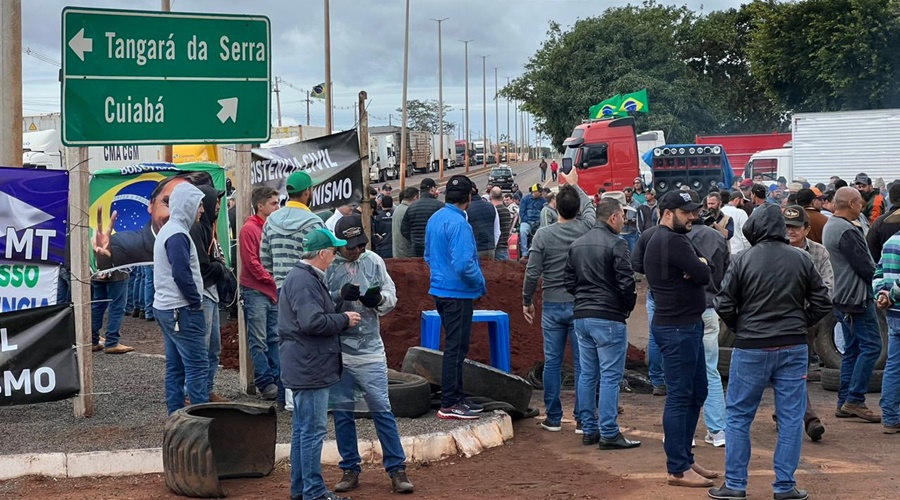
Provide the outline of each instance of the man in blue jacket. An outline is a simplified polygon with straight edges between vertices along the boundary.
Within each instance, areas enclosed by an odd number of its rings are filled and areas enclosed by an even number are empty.
[[[321,472],[321,451],[327,431],[327,417],[329,388],[340,381],[343,367],[339,334],[359,324],[361,316],[355,311],[336,312],[335,305],[324,282],[325,271],[335,258],[336,249],[346,245],[346,241],[338,239],[326,228],[315,228],[303,239],[301,259],[287,274],[281,288],[278,303],[278,330],[280,338],[280,361],[284,386],[292,390],[294,402],[291,454],[291,498],[343,500],[327,490]]]
[[[534,184],[529,189],[530,196],[523,197],[520,207],[519,213],[520,221],[519,239],[520,257],[525,259],[528,254],[528,243],[531,237],[539,228],[540,214],[546,202],[543,196],[542,186],[539,184]]]
[[[444,419],[476,419],[482,407],[465,399],[462,387],[462,368],[469,349],[474,300],[486,294],[486,284],[481,270],[473,231],[467,220],[465,212],[469,205],[474,185],[468,177],[456,174],[448,182],[445,193],[446,205],[429,219],[426,229],[424,258],[430,269],[430,287],[429,294],[433,296],[446,335],[442,371],[442,400],[438,417]]]

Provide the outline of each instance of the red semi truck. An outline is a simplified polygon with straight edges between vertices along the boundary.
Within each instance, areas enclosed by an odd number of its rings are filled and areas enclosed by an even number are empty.
[[[616,119],[586,120],[574,129],[571,136],[564,141],[562,145],[566,148],[562,162],[563,171],[567,171],[572,167],[578,168],[579,185],[589,196],[598,193],[601,188],[607,191],[620,191],[626,187],[631,187],[635,178],[639,176],[639,161],[634,118],[629,117]]]
[[[715,135],[695,135],[695,144],[714,145],[722,145],[735,175],[743,175],[744,169],[752,155],[760,151],[781,148],[792,139],[792,133],[783,133],[774,132],[766,134],[737,134]]]

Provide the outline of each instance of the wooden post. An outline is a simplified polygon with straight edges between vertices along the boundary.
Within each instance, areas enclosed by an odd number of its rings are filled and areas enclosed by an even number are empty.
[[[358,107],[359,115],[358,134],[362,176],[363,176],[363,190],[361,202],[361,216],[364,232],[370,243],[370,248],[374,251],[374,244],[372,241],[372,219],[373,215],[369,198],[369,191],[370,177],[369,173],[370,163],[370,159],[368,123],[368,116],[366,108],[367,91],[360,91],[358,95]]]
[[[236,200],[236,234],[239,234],[239,228],[250,215],[252,190],[251,165],[252,160],[251,145],[235,145],[235,152],[231,161],[223,161],[220,156],[220,162],[224,164],[230,164],[234,166],[234,184]],[[248,394],[256,394],[256,388],[254,384],[254,369],[250,353],[243,306],[239,304],[238,311],[239,379],[241,390]],[[239,252],[237,252],[236,273],[239,278],[243,264]],[[236,244],[240,245],[239,239]]]
[[[76,350],[81,390],[73,401],[75,417],[91,417],[94,411],[93,388],[91,321],[91,304],[89,254],[90,249],[88,224],[89,220],[89,184],[88,147],[74,148],[73,162],[76,166],[70,173],[70,211],[69,219],[70,257],[72,301],[74,305],[76,336]]]

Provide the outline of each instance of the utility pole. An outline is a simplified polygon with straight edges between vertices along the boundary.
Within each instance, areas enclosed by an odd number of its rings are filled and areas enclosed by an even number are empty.
[[[516,143],[517,161],[523,161],[521,149],[521,143],[519,139],[519,113],[518,100],[513,100],[514,108],[514,132],[516,139]]]
[[[402,103],[401,134],[400,169],[399,186],[401,191],[405,189],[405,181],[407,165],[407,152],[408,148],[407,139],[407,121],[408,117],[407,106],[408,74],[409,48],[409,26],[410,0],[406,0],[405,27],[404,55],[403,72]]]
[[[306,91],[307,96],[306,101],[306,125],[310,127],[310,105],[311,101],[310,96],[310,91]]]
[[[483,64],[483,135],[483,158],[484,166],[486,166],[488,157],[490,153],[489,148],[488,132],[486,119],[487,115],[486,100],[486,60],[487,54],[482,56]]]
[[[471,137],[470,133],[469,108],[469,79],[468,72],[469,68],[468,63],[468,43],[473,40],[463,40],[465,47],[465,133],[466,139],[464,159],[465,163],[465,171],[468,175],[470,166],[470,156],[469,154]]]
[[[280,102],[279,77],[275,77],[274,90],[276,99],[277,119],[278,127],[282,127],[282,116]]]
[[[439,178],[443,180],[444,172],[444,135],[443,114],[442,83],[442,22],[450,18],[444,18],[440,19],[431,19],[438,23],[438,58],[439,80],[439,146],[440,150],[439,157]]]
[[[22,106],[21,45],[22,41],[21,18],[21,0],[0,1],[0,69],[5,81],[0,87],[0,118],[2,122],[0,129],[0,165],[15,166],[22,166],[23,155],[22,151],[23,117]]]
[[[372,210],[369,201],[369,194],[370,176],[369,171],[371,163],[369,143],[369,137],[368,114],[366,107],[367,91],[360,91],[358,95],[358,103],[357,107],[359,115],[358,131],[359,147],[363,180],[363,193],[362,202],[360,207],[364,233],[369,241],[372,242]]]
[[[330,32],[330,0],[324,0],[324,28],[325,74],[325,98],[326,112],[325,121],[326,135],[332,134],[333,120],[333,92],[331,74],[331,55]]]
[[[506,132],[507,142],[506,140],[507,153],[508,157],[511,152],[510,145],[510,99],[511,98],[507,97],[506,102],[506,113],[507,117],[506,128]],[[511,78],[507,77],[507,86],[509,86]],[[517,156],[517,163],[519,160]]]
[[[173,163],[173,145],[165,145],[163,148],[163,158],[165,162],[169,163]],[[161,0],[161,11],[166,12],[171,11],[171,4],[170,0]],[[62,55],[65,57],[65,54]]]
[[[498,67],[495,67],[495,94],[494,98],[495,104],[495,133],[497,141],[496,154],[496,164],[500,165],[500,143],[499,126],[499,122],[498,79]]]

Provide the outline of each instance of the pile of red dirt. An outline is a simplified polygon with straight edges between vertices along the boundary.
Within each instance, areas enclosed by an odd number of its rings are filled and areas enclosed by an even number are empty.
[[[528,324],[522,313],[522,289],[525,265],[515,262],[502,262],[482,259],[481,264],[487,284],[488,294],[475,302],[475,309],[505,311],[510,317],[510,344],[513,373],[524,375],[537,363],[543,360],[543,340],[540,325],[541,301],[540,290],[535,294],[534,301],[536,311],[535,324]],[[433,298],[428,293],[430,272],[423,259],[386,259],[388,271],[397,286],[398,304],[392,312],[382,318],[381,332],[386,348],[388,363],[391,368],[399,369],[409,347],[420,345],[421,312],[435,309]],[[220,362],[226,369],[238,369],[237,323],[233,321],[222,327],[222,350]],[[473,327],[469,359],[489,364],[489,346],[486,323],[475,323]],[[644,351],[629,345],[627,360],[628,365],[644,364]]]

